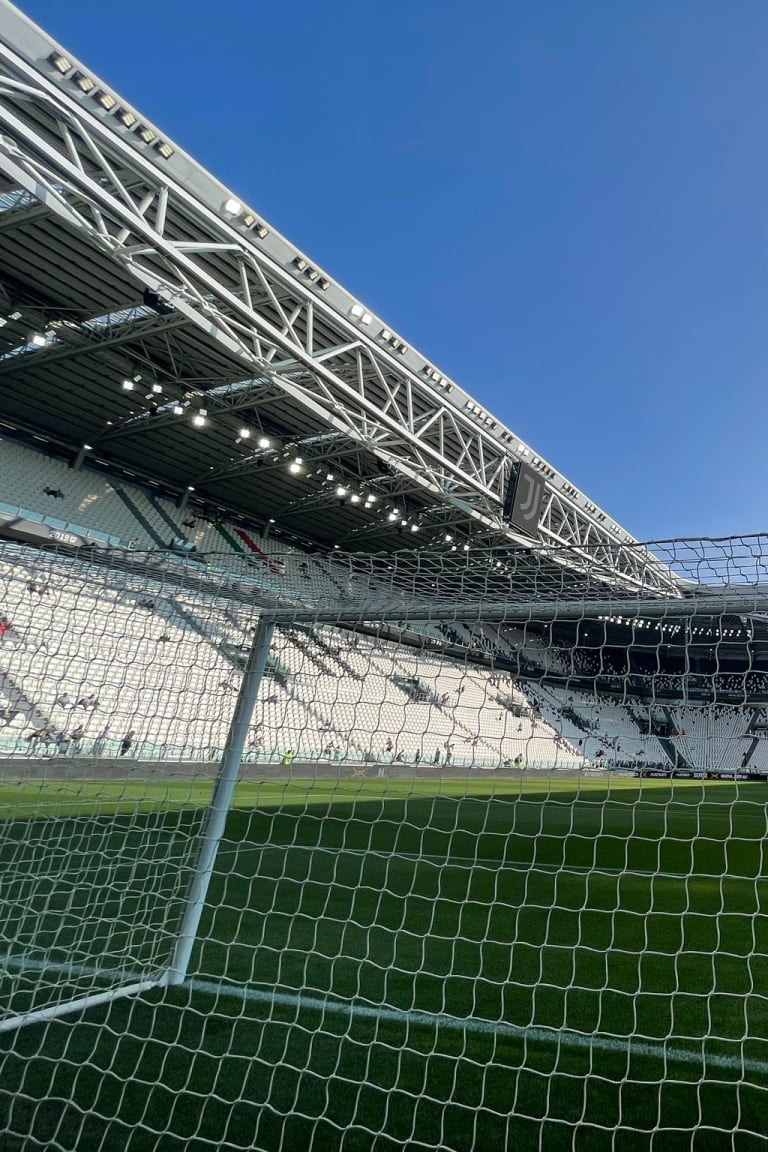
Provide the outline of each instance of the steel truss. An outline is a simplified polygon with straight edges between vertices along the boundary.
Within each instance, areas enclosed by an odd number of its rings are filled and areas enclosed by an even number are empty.
[[[324,277],[310,280],[296,273],[302,257],[280,241],[290,259],[280,258],[265,225],[256,233],[191,193],[149,148],[142,147],[44,60],[31,61],[17,45],[19,14],[0,4],[0,154],[0,167],[17,188],[26,190],[47,211],[157,296],[174,320],[196,328],[240,365],[246,386],[215,402],[223,410],[233,411],[277,393],[289,398],[325,425],[383,461],[436,504],[448,507],[487,542],[533,545],[502,520],[502,505],[510,473],[519,459],[534,463],[546,481],[546,494],[539,526],[540,546],[566,547],[572,560],[637,589],[675,595],[678,586],[668,570],[515,437],[440,377],[443,386],[433,384],[434,370],[375,322],[364,330],[341,292]],[[113,437],[141,431],[146,421],[142,417],[108,434]]]

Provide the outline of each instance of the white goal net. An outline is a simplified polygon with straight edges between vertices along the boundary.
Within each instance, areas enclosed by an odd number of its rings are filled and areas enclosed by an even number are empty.
[[[763,846],[768,830],[768,597],[764,538],[655,545],[655,589],[609,579],[597,560],[585,571],[572,556],[528,552],[272,558],[268,566],[216,556],[79,555],[0,543],[0,1147],[143,1152],[316,1148],[340,1150],[563,1148],[759,1148],[766,1137],[768,931]]]

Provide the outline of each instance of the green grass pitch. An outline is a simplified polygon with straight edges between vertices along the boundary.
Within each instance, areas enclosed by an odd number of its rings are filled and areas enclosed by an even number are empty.
[[[152,992],[51,1023],[0,1034],[0,1148],[5,1152],[45,1149],[115,1152],[210,1152],[214,1149],[488,1152],[765,1149],[768,1136],[768,876],[764,855],[768,786],[756,784],[585,779],[497,779],[481,776],[465,780],[276,781],[240,784],[217,864],[189,986]],[[0,962],[0,1003],[20,1012],[54,995],[100,986],[99,968],[139,970],[167,956],[210,788],[205,782],[4,782],[0,788],[0,899],[6,954]]]

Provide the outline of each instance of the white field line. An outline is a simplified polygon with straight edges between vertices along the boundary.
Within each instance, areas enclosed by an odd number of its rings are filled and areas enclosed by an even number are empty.
[[[553,1045],[558,1048],[621,1054],[626,1059],[639,1056],[657,1060],[666,1064],[681,1064],[701,1068],[702,1078],[710,1068],[739,1072],[742,1078],[753,1076],[765,1079],[768,1075],[768,1061],[705,1051],[706,1040],[697,1040],[698,1049],[680,1047],[679,1042],[645,1040],[532,1025],[524,1026],[474,1017],[461,1018],[447,1014],[397,1009],[336,1000],[303,994],[195,978],[190,978],[181,987],[203,995],[249,1003],[303,1010],[347,1019],[351,1022],[361,1019],[436,1029]],[[95,977],[100,979],[135,980],[146,978],[148,974],[117,970],[105,970],[93,965],[66,963],[0,954],[0,970],[42,973],[46,971],[64,973],[71,977]],[[271,1021],[288,1026],[294,1022]],[[736,1046],[741,1041],[723,1041]]]

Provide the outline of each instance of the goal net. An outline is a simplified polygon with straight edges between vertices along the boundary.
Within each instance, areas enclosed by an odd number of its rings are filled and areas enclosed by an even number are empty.
[[[572,555],[530,552],[271,557],[267,566],[229,556],[53,552],[0,542],[0,1132],[8,1149],[329,1149],[683,1148],[758,1147],[766,1135],[768,941],[763,846],[768,830],[768,599],[764,538],[654,545],[621,580],[599,556],[586,567]]]

